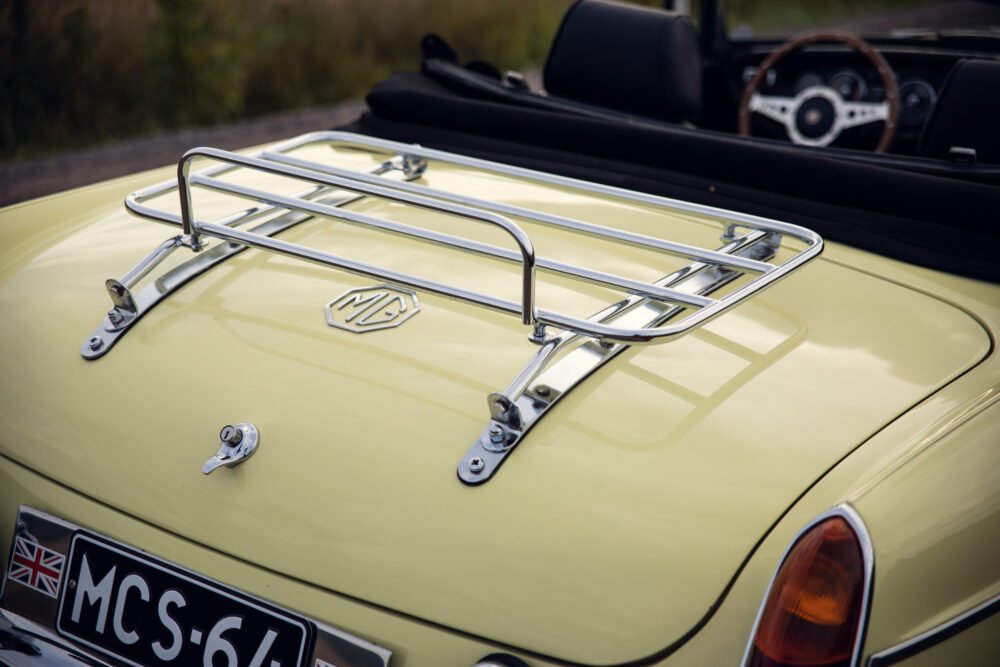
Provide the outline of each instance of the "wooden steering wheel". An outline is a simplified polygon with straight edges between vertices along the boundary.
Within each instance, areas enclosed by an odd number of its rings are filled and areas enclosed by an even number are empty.
[[[818,32],[804,34],[787,42],[768,56],[747,84],[739,104],[738,131],[741,136],[750,136],[750,113],[756,112],[783,125],[793,143],[810,146],[826,146],[835,141],[844,129],[880,121],[884,122],[884,129],[874,152],[885,152],[895,134],[899,112],[898,87],[892,70],[882,55],[866,42],[853,34],[838,32]],[[881,102],[845,101],[838,92],[826,85],[809,86],[792,97],[761,95],[758,90],[768,71],[790,53],[810,44],[827,42],[843,43],[864,55],[880,75],[885,91],[885,100]]]

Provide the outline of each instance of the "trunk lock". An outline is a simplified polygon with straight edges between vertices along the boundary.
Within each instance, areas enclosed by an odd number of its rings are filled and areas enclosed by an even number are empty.
[[[222,466],[233,467],[251,456],[257,449],[259,442],[259,433],[254,425],[247,423],[238,423],[234,425],[227,425],[222,428],[219,435],[220,441],[219,449],[215,455],[206,461],[201,471],[207,475]]]

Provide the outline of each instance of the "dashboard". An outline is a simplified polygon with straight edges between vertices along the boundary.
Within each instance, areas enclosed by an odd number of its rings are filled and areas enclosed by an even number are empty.
[[[803,49],[781,60],[761,83],[760,92],[766,95],[793,97],[801,91],[814,86],[824,86],[837,92],[844,101],[877,103],[885,100],[886,91],[881,76],[869,61],[855,52],[836,47]],[[930,57],[925,53],[901,52],[880,49],[893,71],[899,90],[900,112],[896,135],[890,151],[897,153],[915,153],[921,134],[956,57]],[[836,143],[847,148],[870,148],[880,132],[881,123],[848,129]],[[776,138],[785,138],[784,130],[765,119],[755,119],[755,133]],[[743,65],[741,72],[743,86],[756,71],[754,65]]]
[[[824,85],[834,90],[846,101],[857,101],[880,102],[885,100],[885,89],[880,81],[874,84],[858,70],[853,68],[840,68],[830,71],[809,71],[799,74],[794,84],[794,90],[796,94],[807,88],[818,85]],[[924,125],[937,98],[937,88],[921,75],[911,75],[898,80],[900,107],[899,125],[910,128],[918,128]]]

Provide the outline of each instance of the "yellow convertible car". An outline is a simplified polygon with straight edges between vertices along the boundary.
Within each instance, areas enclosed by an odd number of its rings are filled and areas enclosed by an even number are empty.
[[[995,108],[1000,107],[1000,38],[984,34],[874,40],[741,40],[727,35],[715,2],[701,2],[700,35],[683,15],[593,0],[572,7],[552,48],[543,95],[480,64],[464,67],[439,37],[426,38],[424,69],[379,83],[357,123],[238,153],[194,147],[174,166],[0,210],[0,665],[202,665],[206,667],[677,666],[808,667],[995,665],[1000,655],[1000,191]],[[898,67],[931,86],[935,103],[918,124],[945,149],[926,152],[889,91],[861,100],[822,77],[854,65],[858,49],[875,77],[895,85]],[[670,86],[627,86],[581,56],[604,39],[625,39]],[[874,126],[876,152],[832,146],[855,122]],[[785,94],[782,73],[815,65],[818,79]],[[787,125],[788,136],[759,136],[762,121]],[[647,72],[616,61],[641,83]]]

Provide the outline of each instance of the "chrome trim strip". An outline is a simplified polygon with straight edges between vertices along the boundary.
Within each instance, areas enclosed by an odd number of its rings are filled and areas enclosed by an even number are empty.
[[[854,648],[849,667],[856,667],[860,664],[861,652],[870,614],[871,596],[874,574],[874,549],[869,533],[861,517],[853,507],[845,503],[830,509],[815,517],[799,530],[786,548],[767,585],[745,648],[741,666],[747,667],[756,634],[768,599],[777,576],[791,551],[806,533],[820,523],[832,517],[839,516],[848,522],[857,536],[861,547],[864,570],[864,581],[858,629],[855,639]]]
[[[15,646],[8,647],[0,642],[0,665],[15,665],[20,663],[8,663],[4,658],[15,659],[20,652],[25,661],[42,666],[47,665],[58,665],[62,667],[114,667],[111,663],[88,653],[84,653],[82,648],[59,636],[42,625],[10,610],[0,607],[0,634],[5,634],[24,644],[25,649],[29,647],[30,653],[24,654]]]
[[[946,640],[1000,612],[1000,593],[978,605],[924,632],[887,649],[871,655],[867,663],[868,667],[887,667],[933,647]]]

